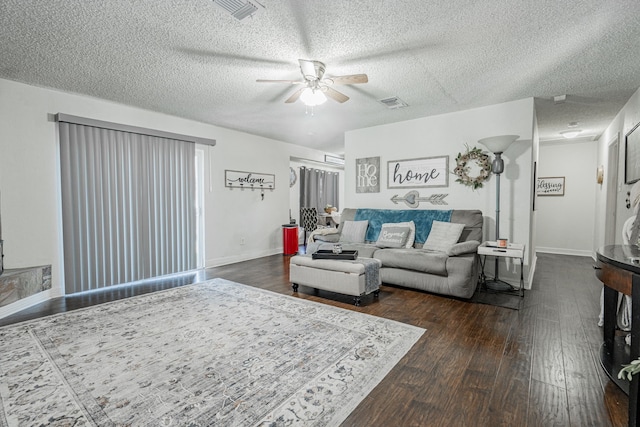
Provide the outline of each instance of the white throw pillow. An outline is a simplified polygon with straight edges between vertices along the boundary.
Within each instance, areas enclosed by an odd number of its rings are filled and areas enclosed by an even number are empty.
[[[451,223],[447,222],[433,221],[431,230],[423,247],[425,249],[443,252],[447,252],[453,245],[457,243],[464,229],[465,224]]]
[[[344,221],[342,231],[340,237],[339,242],[364,243],[368,225],[368,219],[363,221]]]
[[[382,225],[376,245],[381,248],[404,248],[408,237],[410,233],[410,228],[407,226],[397,226],[397,224],[390,223],[386,223]]]
[[[410,232],[406,242],[404,246],[406,248],[412,248],[414,244],[415,240],[415,225],[414,221],[408,221],[410,222],[405,222],[393,223],[394,226],[406,227],[410,227]],[[385,224],[383,224],[383,228]]]

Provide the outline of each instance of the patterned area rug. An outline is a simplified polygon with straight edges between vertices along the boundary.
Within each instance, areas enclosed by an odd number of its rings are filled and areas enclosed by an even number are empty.
[[[274,426],[285,425],[316,426],[339,425],[424,333],[423,329],[389,320],[278,294],[220,279],[144,295],[6,327],[0,329],[0,426],[68,425],[73,426]]]

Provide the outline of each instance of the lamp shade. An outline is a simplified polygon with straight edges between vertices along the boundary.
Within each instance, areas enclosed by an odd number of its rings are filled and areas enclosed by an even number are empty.
[[[325,94],[319,89],[315,90],[310,88],[305,88],[300,97],[300,98],[305,105],[310,106],[315,106],[323,104],[327,99]]]
[[[493,153],[501,153],[505,151],[509,146],[519,138],[519,135],[500,135],[481,139],[477,142],[486,146],[489,151]]]

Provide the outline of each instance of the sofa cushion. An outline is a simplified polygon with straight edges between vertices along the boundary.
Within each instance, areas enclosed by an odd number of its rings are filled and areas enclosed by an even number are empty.
[[[447,276],[446,263],[449,255],[439,252],[432,252],[415,249],[379,249],[372,255],[381,261],[384,268],[398,268],[412,270],[444,276]]]
[[[396,224],[387,223],[382,225],[382,226],[376,245],[381,248],[401,248],[405,247],[408,238],[410,234],[411,230],[408,226],[400,226]]]
[[[405,227],[409,227],[410,228],[410,232],[408,236],[407,240],[404,246],[406,248],[412,248],[414,244],[415,240],[415,224],[413,221],[409,221],[407,222],[393,223],[397,226]]]
[[[451,220],[452,210],[418,210],[420,209],[407,210],[375,209],[357,208],[354,217],[355,220],[369,220],[369,226],[365,240],[371,242],[377,241],[382,224],[387,223],[394,223],[414,221],[416,230],[415,241],[419,243],[424,243],[429,235],[433,220],[448,222]]]
[[[339,240],[341,242],[363,243],[365,241],[365,237],[369,221],[367,220],[362,220],[358,221],[345,221],[341,233]]]
[[[337,243],[339,240],[340,236],[337,232],[332,234],[318,234],[314,236],[314,240],[317,241],[326,242]]]
[[[459,240],[459,242],[474,240],[479,241],[483,241],[483,216],[481,210],[453,210],[451,217],[450,222],[465,224],[465,228]]]
[[[425,249],[439,251],[446,253],[453,245],[457,243],[464,229],[464,224],[450,223],[449,222],[433,221],[431,231],[423,247]]]

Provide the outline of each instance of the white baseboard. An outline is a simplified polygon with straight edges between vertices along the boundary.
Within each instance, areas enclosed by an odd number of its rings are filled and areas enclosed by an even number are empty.
[[[59,293],[52,289],[49,289],[44,291],[19,300],[6,306],[0,307],[0,318],[3,318],[35,305],[41,303],[58,296]]]
[[[258,252],[249,253],[227,257],[224,257],[212,259],[206,261],[206,268],[216,267],[235,263],[278,254],[283,254],[283,249],[281,248],[272,249]]]
[[[563,255],[581,256],[592,257],[594,251],[590,250],[581,250],[560,248],[536,247],[536,252]]]

